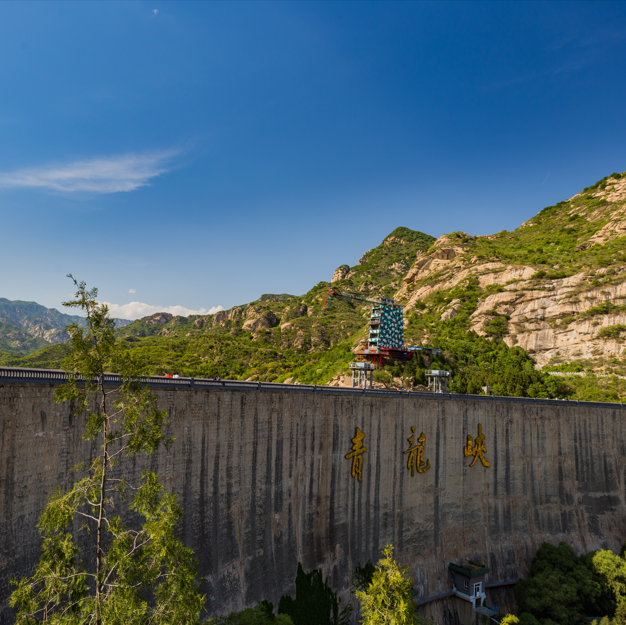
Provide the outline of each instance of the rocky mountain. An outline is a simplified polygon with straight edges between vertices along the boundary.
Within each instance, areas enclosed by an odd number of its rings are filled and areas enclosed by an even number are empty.
[[[477,238],[460,232],[441,237],[426,251],[418,255],[396,295],[405,305],[405,312],[414,311],[410,317],[416,330],[420,325],[418,319],[427,311],[437,311],[442,322],[457,315],[460,302],[451,295],[457,285],[474,278],[485,293],[471,316],[471,329],[482,336],[496,322],[502,327],[503,339],[510,346],[519,345],[529,352],[541,367],[577,363],[599,370],[609,363],[616,372],[623,373],[624,338],[626,331],[626,174],[613,174],[556,206],[548,207],[515,230]],[[429,329],[421,327],[421,332],[413,333],[415,340],[429,340]]]
[[[23,355],[29,354],[51,344],[61,343],[66,340],[65,327],[72,323],[84,324],[84,317],[64,314],[55,309],[50,309],[35,302],[30,302],[0,298],[0,351]],[[116,319],[116,325],[120,327],[130,324],[129,320]]]
[[[353,358],[351,349],[364,338],[365,316],[370,316],[367,303],[337,300],[329,310],[323,310],[323,303],[329,286],[329,282],[321,282],[303,296],[265,294],[253,302],[211,315],[182,317],[162,312],[136,321],[118,330],[119,335],[147,362],[152,373],[167,371],[200,377],[234,377],[246,379],[278,380],[295,377],[301,381],[324,383],[330,379]],[[435,241],[434,237],[405,228],[398,228],[377,247],[367,252],[342,280],[350,289],[367,294],[381,292],[390,296],[402,286],[402,279],[419,252],[423,252]],[[60,367],[64,356],[63,349],[49,347],[26,357],[20,357],[0,354],[0,364],[15,366]]]
[[[441,347],[444,353],[434,360],[415,358],[407,367],[393,364],[376,374],[380,384],[423,384],[426,367],[447,368],[453,372],[452,391],[478,393],[487,385],[499,394],[615,400],[626,398],[626,379],[596,377],[599,373],[626,375],[626,361],[623,356],[626,322],[626,174],[613,174],[554,206],[548,207],[513,231],[484,236],[455,232],[436,238],[407,228],[398,228],[352,265],[345,264],[302,296],[265,294],[255,301],[207,316],[175,317],[163,312],[139,320],[117,330],[128,346],[144,359],[153,373],[177,372],[181,375],[279,381],[290,379],[313,383],[347,383],[343,376],[354,353],[366,340],[369,304],[335,297],[329,310],[322,307],[330,284],[368,296],[381,295],[398,299],[405,310],[405,345],[425,344]],[[48,347],[25,358],[0,356],[0,362],[26,366],[59,366],[63,352]],[[588,373],[579,377],[559,378],[543,374],[542,370]]]

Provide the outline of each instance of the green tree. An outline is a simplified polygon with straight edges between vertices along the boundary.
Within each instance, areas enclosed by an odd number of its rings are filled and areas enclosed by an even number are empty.
[[[58,489],[50,497],[40,517],[38,527],[43,536],[42,554],[33,576],[13,582],[17,587],[10,597],[10,605],[17,609],[17,624],[29,625],[45,621],[54,624],[132,625],[196,623],[205,600],[198,590],[197,567],[193,553],[175,536],[175,527],[183,515],[175,496],[165,492],[154,472],[145,470],[140,481],[136,486],[127,481],[120,465],[121,456],[139,453],[153,454],[161,444],[168,444],[164,432],[168,413],[158,409],[155,396],[140,382],[142,369],[115,337],[113,320],[109,318],[107,306],[97,303],[97,289],[87,290],[85,282],[78,282],[70,275],[77,289],[74,299],[63,305],[83,310],[87,317],[86,328],[75,324],[68,326],[70,353],[64,363],[70,380],[54,394],[58,402],[73,401],[73,412],[85,414],[86,439],[100,443],[99,452],[88,468],[77,467],[83,474],[66,493]],[[119,513],[125,503],[133,514],[144,519],[140,529],[125,528]],[[119,371],[121,381],[113,387],[105,382],[105,370]],[[78,546],[76,532],[88,534],[79,541],[84,548]]]
[[[607,585],[614,593],[617,605],[614,621],[617,625],[626,625],[626,560],[623,553],[624,549],[622,549],[622,554],[617,555],[609,550],[601,550],[596,552],[593,556],[593,566],[600,576],[601,575]]]
[[[411,594],[412,583],[409,575],[408,568],[402,567],[393,560],[393,545],[387,545],[383,552],[383,557],[377,564],[370,584],[366,590],[356,590],[355,594],[360,604],[363,624],[367,625],[412,625],[426,622],[417,615],[417,613]]]
[[[572,548],[562,541],[557,547],[547,543],[542,544],[533,560],[527,580],[519,580],[515,586],[515,595],[520,611],[520,625],[582,624],[587,622],[586,616],[597,616],[602,608],[598,606],[604,595],[601,583],[589,566],[586,556],[578,557]]]
[[[324,580],[321,569],[316,569],[308,573],[304,573],[303,566],[299,562],[295,582],[296,595],[295,599],[288,595],[282,596],[279,602],[278,615],[289,615],[294,625],[345,625],[349,620],[351,612],[351,605],[339,611],[339,599],[336,594],[328,584],[328,579]]]

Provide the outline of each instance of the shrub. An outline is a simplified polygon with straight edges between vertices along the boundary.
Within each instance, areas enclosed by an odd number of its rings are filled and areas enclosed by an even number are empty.
[[[321,569],[314,570],[309,573],[304,573],[301,563],[298,564],[295,586],[296,594],[295,599],[288,595],[281,596],[278,609],[279,615],[287,615],[294,625],[339,625],[341,619],[339,611],[339,600],[336,594],[328,584],[328,579],[324,580]]]
[[[622,324],[615,325],[604,327],[599,330],[597,336],[603,339],[616,339],[620,337],[622,333],[626,331],[626,325]]]
[[[483,329],[486,334],[491,337],[495,339],[501,339],[509,333],[508,322],[507,318],[504,316],[496,316],[496,317],[488,321],[483,325]]]

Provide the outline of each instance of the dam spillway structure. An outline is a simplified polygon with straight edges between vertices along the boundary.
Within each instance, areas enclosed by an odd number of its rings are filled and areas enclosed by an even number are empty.
[[[282,595],[291,594],[299,561],[306,572],[319,567],[345,602],[355,566],[378,560],[385,545],[394,544],[394,557],[410,570],[420,612],[444,625],[461,622],[462,599],[452,595],[449,563],[482,562],[490,571],[484,587],[486,601],[500,606],[502,613],[515,609],[510,588],[502,583],[525,576],[537,548],[544,542],[568,542],[579,554],[600,548],[619,552],[626,536],[626,405],[588,402],[395,391],[237,381],[151,378],[145,380],[170,418],[169,433],[175,442],[149,459],[122,459],[130,480],[149,466],[160,475],[166,488],[177,495],[185,513],[179,529],[182,541],[197,554],[209,616],[251,607],[264,598],[277,604]],[[75,478],[71,468],[92,458],[92,443],[83,439],[84,417],[69,403],[55,403],[54,392],[65,379],[64,372],[0,369],[0,624],[15,622],[7,602],[10,578],[32,575],[42,544],[36,522],[53,488],[67,489]]]

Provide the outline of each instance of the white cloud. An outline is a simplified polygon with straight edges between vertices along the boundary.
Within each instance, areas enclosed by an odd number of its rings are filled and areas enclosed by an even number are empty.
[[[0,172],[0,188],[33,188],[67,193],[82,192],[103,194],[121,192],[128,192],[147,185],[151,179],[169,171],[165,164],[179,152],[173,151],[157,151],[140,154],[128,154],[85,160],[64,164],[58,164],[22,169],[11,172]]]
[[[158,14],[158,9],[153,9],[153,14],[156,15]]]
[[[136,292],[136,290],[131,288],[132,289],[129,289],[128,293],[131,294],[137,293]]]
[[[139,302],[132,302],[122,305],[114,304],[106,302],[101,302],[108,306],[110,317],[133,320],[160,312],[165,312],[174,315],[186,316],[195,315],[210,315],[225,309],[221,306],[217,306],[209,309],[202,308],[198,310],[190,309],[179,305],[166,307],[160,306],[156,306]]]

